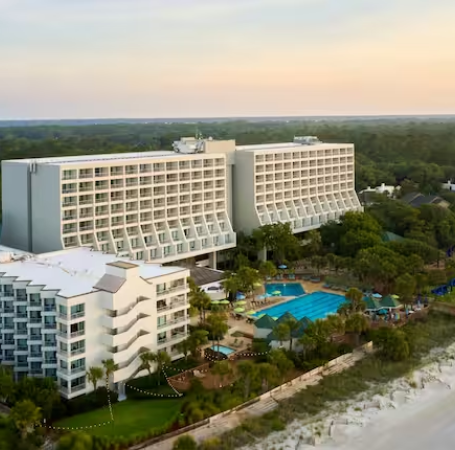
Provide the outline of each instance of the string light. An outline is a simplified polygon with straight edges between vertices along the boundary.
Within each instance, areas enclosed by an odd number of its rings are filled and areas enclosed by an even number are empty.
[[[181,369],[171,366],[163,365],[162,370],[167,383],[176,394],[165,394],[146,391],[120,381],[119,384],[123,384],[125,387],[145,395],[161,398],[180,398],[184,395],[174,387],[167,374],[165,369],[173,370],[181,374],[190,375],[194,369]],[[106,379],[107,399],[108,403],[107,405],[111,420],[91,425],[76,427],[65,427],[46,425],[46,418],[43,423],[38,424],[35,426],[59,431],[76,431],[104,427],[114,423],[114,416],[110,393],[109,380],[107,377]],[[269,352],[239,352],[225,359],[213,359],[206,351],[203,356],[211,362],[228,361],[234,361],[243,357],[248,357],[263,356],[269,354]],[[234,385],[233,383],[229,382],[223,385],[219,385],[218,388],[221,388]],[[199,373],[208,373],[210,369],[201,369]]]
[[[46,419],[44,419],[44,423],[41,423],[35,426],[38,427],[45,428],[60,431],[74,431],[90,429],[94,428],[103,427],[112,424],[114,421],[114,417],[112,405],[110,396],[111,392],[109,386],[109,380],[106,376],[106,383],[108,407],[111,419],[110,421],[104,422],[86,426],[74,427],[62,427],[46,425]]]

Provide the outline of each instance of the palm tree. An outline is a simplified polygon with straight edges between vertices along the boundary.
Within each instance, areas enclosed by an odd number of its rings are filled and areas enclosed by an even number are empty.
[[[200,347],[207,344],[208,340],[208,331],[201,329],[194,329],[188,338],[189,348],[191,353],[194,358],[198,358],[200,355]]]
[[[241,361],[237,366],[238,372],[243,382],[244,388],[244,401],[247,401],[249,399],[251,390],[251,385],[254,380],[259,374],[257,366],[251,361]]]
[[[309,334],[305,332],[299,339],[299,343],[302,345],[303,349],[303,355],[305,360],[308,351],[312,351],[316,348],[317,344],[317,343],[314,337]]]
[[[220,282],[223,288],[227,299],[232,303],[235,299],[236,294],[240,289],[240,280],[233,272],[227,271],[223,275],[223,280]]]
[[[330,330],[330,334],[336,333],[341,335],[344,334],[345,328],[345,322],[342,316],[340,315],[330,314],[326,319],[327,324]]]
[[[210,326],[212,337],[216,342],[219,348],[219,344],[220,338],[226,334],[229,328],[227,324],[227,318],[225,314],[220,312],[216,312],[218,313],[213,313],[208,316],[207,322]]]
[[[159,351],[155,356],[155,361],[157,365],[158,379],[158,385],[160,385],[161,372],[163,371],[163,367],[171,364],[171,359],[168,353],[164,351]]]
[[[224,381],[225,377],[232,375],[233,372],[231,366],[228,361],[224,360],[224,361],[216,361],[212,369],[212,373],[219,376],[221,380],[221,384],[224,385]],[[216,387],[215,380],[214,381],[214,387]]]
[[[199,311],[200,318],[200,322],[205,322],[205,312],[209,309],[211,304],[211,300],[207,293],[198,286],[190,276],[188,279],[189,289],[190,287],[189,297],[190,305]]]
[[[191,343],[190,338],[188,338],[176,344],[176,347],[178,351],[184,355],[184,358],[186,362],[187,360],[188,354],[190,353],[191,349]]]
[[[346,320],[345,325],[347,331],[355,335],[356,339],[356,346],[360,345],[359,344],[360,338],[360,334],[366,331],[369,327],[369,322],[367,318],[363,314],[359,313],[351,314]]]
[[[279,378],[279,372],[276,366],[269,363],[262,363],[258,365],[258,371],[262,381],[263,391],[268,392],[270,384],[276,382]]]
[[[256,285],[260,284],[261,280],[261,276],[258,270],[250,267],[241,267],[237,272],[237,276],[240,282],[240,288],[248,294],[252,294],[254,299],[254,292]]]
[[[104,369],[105,374],[107,383],[110,384],[110,378],[118,369],[118,364],[115,363],[113,359],[109,359],[105,360],[102,360],[102,362]]]
[[[37,407],[32,401],[28,400],[23,400],[16,403],[15,405],[11,410],[10,416],[18,431],[20,432],[22,439],[25,439],[27,435],[33,428],[35,426],[39,424],[41,419],[41,408]]]
[[[101,367],[95,366],[91,366],[88,370],[86,374],[87,378],[88,381],[93,384],[94,391],[96,391],[98,383],[103,377],[103,370]]]
[[[291,341],[291,345],[292,345],[292,341],[291,330],[289,326],[286,322],[281,322],[275,326],[273,330],[273,334],[280,343],[280,345],[282,345],[284,340],[285,341]]]
[[[259,270],[260,274],[265,278],[268,277],[272,278],[276,276],[278,272],[276,267],[274,263],[271,261],[262,261],[260,265]]]
[[[144,352],[139,355],[141,360],[141,369],[144,369],[148,371],[150,378],[152,377],[152,365],[156,360],[156,354],[147,350],[144,351]]]
[[[289,346],[289,351],[292,351],[293,340],[293,336],[294,332],[298,330],[301,324],[294,318],[289,318],[284,322],[288,327],[290,331]]]
[[[353,313],[364,311],[366,307],[366,303],[363,300],[363,294],[359,289],[355,288],[350,288],[346,294],[345,293],[345,297],[347,301],[351,305],[350,312]]]

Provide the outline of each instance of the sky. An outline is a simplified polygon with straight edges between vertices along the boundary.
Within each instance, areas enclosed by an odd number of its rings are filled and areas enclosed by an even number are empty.
[[[408,114],[455,114],[455,0],[0,0],[0,119],[226,117],[253,116]]]

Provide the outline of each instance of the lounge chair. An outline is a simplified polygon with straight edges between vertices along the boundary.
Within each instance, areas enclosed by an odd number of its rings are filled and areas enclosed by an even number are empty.
[[[295,274],[289,274],[289,280],[295,280],[296,278]]]

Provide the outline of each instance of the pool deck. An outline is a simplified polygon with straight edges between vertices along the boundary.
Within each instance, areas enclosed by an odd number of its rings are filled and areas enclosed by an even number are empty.
[[[238,331],[250,335],[254,335],[254,325],[243,318],[239,320],[229,316],[228,322],[229,328],[230,326],[229,334],[220,344],[236,349],[236,351],[245,351],[251,343],[251,340],[247,338],[236,338],[231,335]],[[344,293],[323,287],[323,282],[316,283],[304,280],[271,280],[264,283],[300,283],[304,289],[306,294],[310,294],[319,291],[340,295]],[[267,309],[273,306],[279,305],[295,298],[294,296],[286,297],[277,296],[277,297],[269,297],[269,303],[258,306],[251,305],[252,297],[249,297],[245,300],[247,301],[246,310],[253,309],[257,312]],[[265,293],[265,288],[262,286],[255,291],[255,297]]]

